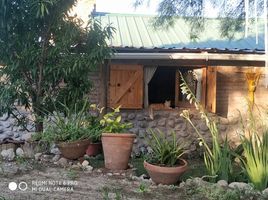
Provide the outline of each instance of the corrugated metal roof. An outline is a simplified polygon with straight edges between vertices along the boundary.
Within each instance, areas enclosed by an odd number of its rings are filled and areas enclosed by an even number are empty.
[[[139,15],[122,14],[100,13],[96,13],[95,18],[100,20],[103,27],[109,24],[116,29],[112,39],[108,42],[111,47],[122,48],[132,48],[155,49],[161,48],[162,49],[169,49],[194,50],[199,49],[227,51],[237,51],[242,50],[245,52],[262,52],[264,48],[264,26],[259,23],[258,33],[258,44],[256,44],[256,38],[254,23],[249,28],[248,35],[245,39],[243,32],[237,33],[234,36],[232,40],[221,36],[220,27],[220,20],[216,19],[206,19],[206,27],[204,31],[199,34],[198,38],[194,41],[190,39],[190,28],[188,23],[182,18],[178,18],[173,26],[167,29],[154,29],[152,25],[153,16]]]

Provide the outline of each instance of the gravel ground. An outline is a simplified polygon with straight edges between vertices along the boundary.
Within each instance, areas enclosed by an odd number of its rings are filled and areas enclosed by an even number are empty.
[[[71,171],[61,168],[51,168],[51,167],[44,170],[33,170],[29,173],[10,177],[1,177],[0,188],[0,196],[4,199],[38,200],[53,199],[57,199],[61,200],[66,199],[77,199],[82,200],[87,199],[91,200],[100,199],[128,199],[132,200],[141,199],[173,199],[178,197],[178,189],[164,187],[160,189],[154,185],[146,182],[131,180],[126,176],[116,175],[111,176],[111,174],[94,171],[91,173],[86,173],[82,171]],[[18,188],[14,191],[9,189],[9,182],[16,182],[18,187],[20,183],[20,188],[26,191],[22,191]],[[186,199],[181,197],[180,199]],[[27,190],[26,188],[27,183]]]

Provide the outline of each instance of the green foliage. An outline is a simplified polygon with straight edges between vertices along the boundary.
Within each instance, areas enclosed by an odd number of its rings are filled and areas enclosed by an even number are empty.
[[[232,163],[232,151],[228,143],[227,139],[226,137],[224,141],[222,146],[219,136],[219,130],[215,121],[210,118],[205,110],[202,106],[198,101],[188,86],[182,75],[181,76],[182,82],[181,87],[182,93],[185,94],[190,103],[195,105],[195,107],[200,113],[201,117],[205,122],[210,132],[211,137],[212,141],[212,147],[209,146],[208,143],[199,131],[196,126],[192,123],[189,112],[188,110],[184,110],[181,115],[194,129],[200,141],[200,145],[204,146],[204,161],[209,174],[209,175],[213,176],[217,176],[217,179],[221,179],[229,181],[231,177],[233,172]]]
[[[112,110],[114,111],[109,112],[103,116],[104,117],[100,120],[100,124],[101,124],[103,128],[103,132],[110,133],[122,133],[130,128],[131,128],[132,124],[131,123],[127,123],[121,122],[122,117],[121,116],[119,113],[120,113],[120,106],[116,108]]]
[[[155,131],[150,129],[151,130],[149,130],[152,136],[152,140],[148,141],[150,147],[151,147],[152,151],[148,156],[148,157],[147,161],[150,163],[159,165],[170,166],[170,167],[174,166],[178,164],[178,160],[185,152],[183,148],[184,148],[182,144],[176,137],[175,132],[172,132],[172,139],[168,139],[162,131],[158,130]]]
[[[142,182],[141,184],[140,182],[137,192],[138,192],[143,194],[149,191],[148,186],[147,184],[146,186],[146,184]]]
[[[243,155],[241,159],[245,170],[249,180],[253,184],[256,189],[261,190],[265,189],[268,185],[268,153],[267,155],[268,149],[268,127],[264,124],[264,120],[257,116],[253,114],[253,110],[249,109],[249,118],[246,125],[241,119],[242,125],[242,129],[243,133],[241,135],[241,141],[243,148]]]
[[[97,69],[98,66],[104,62],[104,59],[110,56],[111,51],[105,40],[110,37],[114,29],[110,27],[102,28],[99,22],[93,19],[89,19],[89,23],[84,27],[81,20],[68,14],[69,9],[75,4],[76,0],[44,0],[40,1],[30,0],[3,0],[0,4],[0,64],[4,66],[0,68],[0,114],[7,113],[11,114],[15,113],[17,104],[24,106],[33,111],[37,131],[42,131],[42,122],[47,111],[52,112],[55,108],[53,102],[64,102],[69,106],[80,99],[88,92],[92,85],[89,78],[89,73]]]
[[[33,139],[38,139],[42,141],[45,141],[50,143],[55,142],[70,142],[85,139],[89,139],[90,137],[90,132],[89,130],[91,125],[89,120],[89,116],[87,112],[89,105],[87,101],[85,101],[83,107],[79,109],[77,108],[77,104],[74,105],[74,107],[70,108],[64,104],[61,104],[63,108],[64,112],[65,113],[63,113],[59,111],[55,111],[51,113],[51,117],[52,123],[49,123],[47,128],[45,129],[43,133],[37,134],[36,133],[37,136]]]
[[[69,169],[67,172],[66,176],[70,179],[73,180],[77,179],[79,177],[78,172],[72,169]]]
[[[101,138],[101,135],[103,131],[102,129],[103,129],[102,125],[100,123],[100,114],[102,114],[104,108],[102,107],[101,109],[98,105],[94,104],[91,104],[90,107],[91,111],[95,113],[91,113],[88,117],[88,119],[90,126],[88,126],[88,130],[90,135],[89,136],[91,140],[91,142],[96,143],[96,142],[100,142]]]

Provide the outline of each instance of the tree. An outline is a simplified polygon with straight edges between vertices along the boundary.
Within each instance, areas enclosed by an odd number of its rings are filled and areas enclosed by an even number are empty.
[[[91,84],[89,77],[89,73],[103,63],[105,58],[109,57],[111,51],[105,41],[112,33],[112,27],[107,27],[102,29],[99,23],[91,18],[86,28],[82,28],[82,23],[80,19],[68,15],[68,10],[77,2],[74,0],[2,0],[0,4],[0,64],[3,65],[0,69],[0,114],[7,113],[14,116],[19,120],[17,106],[18,104],[32,110],[34,116],[35,130],[38,132],[43,130],[43,119],[46,112],[55,110],[55,102],[65,102],[66,104],[79,99],[89,91]]]
[[[222,36],[225,36],[231,38],[234,32],[239,31],[244,31],[244,28],[247,24],[249,17],[259,17],[263,14],[264,10],[264,0],[160,0],[158,8],[158,14],[153,23],[155,27],[168,27],[173,25],[176,17],[185,17],[189,23],[191,28],[191,34],[194,36],[203,31],[205,25],[206,17],[209,14],[205,12],[205,6],[209,3],[216,9],[221,11],[218,13],[221,20],[221,26]],[[149,4],[150,0],[134,0],[134,6],[136,7],[146,2]]]

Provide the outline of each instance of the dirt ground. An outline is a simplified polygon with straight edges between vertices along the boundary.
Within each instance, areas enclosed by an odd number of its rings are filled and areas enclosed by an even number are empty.
[[[0,188],[0,199],[35,200],[59,199],[57,200],[70,199],[75,200],[77,199],[82,200],[87,199],[91,200],[104,199],[127,199],[131,200],[142,199],[157,199],[161,200],[166,199],[185,199],[187,198],[182,196],[182,191],[178,192],[179,188],[173,187],[164,187],[160,189],[154,185],[147,182],[131,180],[130,181],[128,176],[116,175],[111,176],[111,173],[102,173],[96,171],[91,173],[86,173],[82,171],[72,171],[61,168],[51,168],[51,167],[41,171],[34,169],[30,173],[8,177],[1,177]],[[9,182],[15,182],[18,188],[13,191],[9,189]]]

